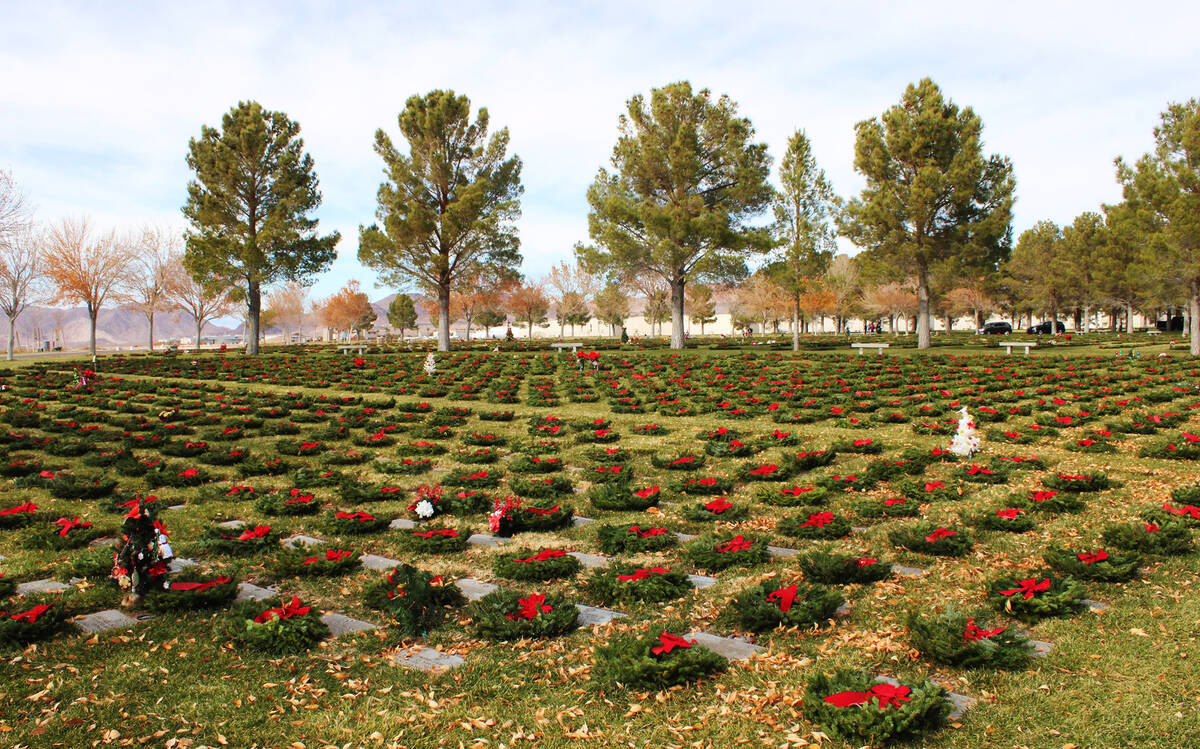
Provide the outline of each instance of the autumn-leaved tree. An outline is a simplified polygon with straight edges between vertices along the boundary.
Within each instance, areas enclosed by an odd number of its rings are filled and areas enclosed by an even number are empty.
[[[44,239],[39,232],[34,231],[28,206],[9,172],[0,170],[0,311],[8,318],[9,326],[7,350],[9,360],[14,359],[15,331],[16,320],[31,301],[35,288],[44,273],[42,246]]]
[[[304,280],[330,267],[340,234],[317,235],[318,220],[312,215],[322,202],[312,158],[305,151],[299,125],[281,112],[268,111],[256,102],[241,102],[223,116],[221,130],[203,126],[200,137],[190,140],[187,162],[194,174],[183,211],[192,226],[186,236],[185,266],[191,274],[227,288],[236,289],[247,305],[247,354],[259,353],[259,319],[262,308],[262,289],[282,280]]]
[[[983,155],[982,122],[970,107],[962,109],[944,97],[938,86],[928,78],[907,87],[901,101],[878,118],[856,124],[855,168],[867,180],[861,194],[847,205],[841,225],[843,231],[877,261],[915,278],[918,301],[918,348],[930,347],[930,274],[948,265],[960,273],[996,267],[1008,254],[1014,186],[1011,163],[1005,157]]]
[[[506,296],[504,306],[513,316],[515,320],[526,325],[528,330],[528,338],[532,339],[532,333],[534,326],[546,322],[550,303],[540,283],[527,281],[513,287]]]
[[[73,218],[64,220],[52,228],[49,234],[44,257],[46,272],[57,290],[57,301],[84,305],[89,316],[90,326],[89,349],[92,356],[96,356],[96,327],[98,314],[105,302],[110,300],[128,279],[133,253],[130,239],[120,237],[114,232],[99,234],[94,232],[87,218]]]
[[[366,293],[362,291],[357,280],[351,280],[341,289],[326,299],[319,305],[318,313],[323,325],[335,331],[358,332],[370,327],[378,316]]]
[[[481,314],[501,306],[508,293],[520,283],[519,273],[513,269],[502,268],[490,265],[480,264],[461,277],[456,288],[451,293],[451,318],[465,322],[465,340],[469,341],[471,328]]]
[[[377,223],[360,229],[358,260],[380,273],[383,280],[402,289],[415,286],[434,292],[437,301],[438,349],[448,352],[451,294],[465,275],[488,265],[498,268],[516,268],[520,265],[519,243],[515,222],[520,215],[520,159],[507,155],[509,136],[506,127],[488,136],[489,117],[486,108],[480,108],[472,121],[468,97],[437,89],[423,96],[411,96],[398,117],[399,131],[407,143],[407,154],[396,148],[390,136],[381,129],[375,135],[375,152],[384,160],[386,179],[377,192]]]
[[[544,285],[555,308],[555,314],[562,337],[564,325],[571,325],[573,336],[575,324],[585,324],[590,317],[587,300],[596,289],[596,279],[578,263],[570,265],[564,261],[550,270],[546,277]]]
[[[746,275],[746,256],[765,251],[772,245],[768,230],[750,223],[770,205],[772,191],[768,183],[770,160],[765,144],[753,142],[755,132],[749,120],[738,116],[736,105],[726,95],[714,100],[707,88],[694,93],[690,82],[677,82],[651,91],[649,100],[638,94],[630,99],[619,124],[620,135],[612,155],[613,172],[601,168],[589,190],[589,233],[597,246],[577,248],[577,254],[586,267],[604,270],[621,279],[648,272],[660,276],[669,287],[672,315],[671,348],[683,348],[685,288],[691,281],[729,279]]]
[[[234,304],[229,288],[217,279],[204,277],[199,281],[187,271],[181,259],[176,259],[169,267],[168,272],[167,299],[170,307],[191,317],[195,326],[195,351],[200,351],[204,323],[231,313]]]

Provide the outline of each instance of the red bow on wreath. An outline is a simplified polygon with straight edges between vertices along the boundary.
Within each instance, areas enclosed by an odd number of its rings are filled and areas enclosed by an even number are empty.
[[[1032,578],[1027,579],[1015,580],[1019,587],[1012,589],[999,591],[1001,595],[1010,596],[1020,593],[1026,601],[1038,595],[1037,593],[1049,590],[1051,584],[1049,579],[1047,578],[1039,582]]]
[[[808,518],[800,527],[825,527],[834,520],[834,513],[826,511],[824,512],[814,513],[810,514]]]
[[[1088,565],[1107,560],[1109,556],[1106,551],[1101,549],[1091,553],[1084,552],[1076,555],[1081,562]]]
[[[51,605],[42,604],[34,607],[27,611],[13,615],[10,618],[17,621],[25,621],[29,623],[35,623],[40,616],[51,608]]]
[[[778,604],[780,611],[785,613],[789,611],[797,596],[797,583],[792,585],[778,589],[767,595],[766,600]]]
[[[255,526],[253,529],[247,530],[240,534],[235,540],[243,541],[264,538],[271,530],[271,526]]]
[[[530,563],[540,561],[546,561],[550,559],[565,556],[566,552],[561,550],[549,549],[545,549],[540,551],[536,554],[527,558],[514,560],[521,563]]]
[[[349,513],[340,511],[336,513],[336,518],[339,519],[356,520],[362,522],[366,522],[375,520],[375,517],[366,512],[361,512]]]
[[[460,536],[458,532],[452,529],[435,529],[430,531],[420,532],[414,531],[413,535],[418,537],[427,538],[431,538],[435,536],[443,536],[449,538]]]
[[[285,607],[274,609],[268,609],[257,616],[254,620],[255,623],[262,623],[274,619],[285,619],[293,617],[306,615],[311,610],[311,606],[302,606],[299,599],[294,595]]]
[[[92,526],[91,522],[83,521],[77,516],[70,519],[63,517],[55,521],[55,525],[61,526],[61,530],[57,533],[61,537],[65,537],[69,531],[75,528],[88,528]]]
[[[1002,627],[992,630],[986,630],[982,629],[975,624],[975,619],[967,619],[964,635],[964,639],[969,642],[973,642],[983,639],[988,639],[1005,631],[1007,627]]]
[[[624,582],[644,580],[654,574],[665,574],[669,572],[669,568],[660,566],[651,568],[638,568],[634,573],[616,576],[618,580]]]
[[[168,589],[174,591],[188,591],[199,592],[230,582],[231,578],[227,576],[222,576],[206,582],[179,582],[171,583]]]
[[[627,530],[641,538],[647,538],[660,535],[664,535],[668,531],[664,528],[654,527],[642,530],[639,525],[634,525]]]
[[[525,619],[533,619],[541,613],[549,613],[554,608],[545,604],[545,595],[541,594],[534,594],[526,598],[519,599],[518,602],[520,609],[516,615],[510,614],[504,614],[509,620]]]
[[[352,552],[345,550],[328,549],[325,553],[323,557],[319,556],[304,559],[301,564],[310,564],[318,562],[323,559],[327,561],[337,562],[351,555]]]
[[[910,694],[911,690],[905,686],[895,686],[886,683],[874,685],[869,691],[845,691],[824,697],[824,701],[836,707],[846,707],[869,702],[872,698],[876,699],[879,708],[882,709],[893,706],[898,707],[904,702],[911,700]]]
[[[957,534],[957,532],[946,528],[938,528],[930,534],[926,536],[925,540],[929,543],[935,543],[939,540]]]
[[[720,553],[733,553],[751,548],[754,542],[745,539],[743,535],[737,535],[724,544],[716,547],[715,550]]]
[[[659,645],[653,646],[650,652],[655,655],[663,655],[668,654],[677,647],[682,648],[689,648],[693,646],[694,642],[666,632],[659,633]]]

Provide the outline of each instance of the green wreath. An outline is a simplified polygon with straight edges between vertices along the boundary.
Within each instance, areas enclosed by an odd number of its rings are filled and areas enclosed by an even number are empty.
[[[727,659],[703,646],[668,633],[662,627],[653,627],[644,635],[619,635],[606,644],[595,647],[596,668],[593,676],[600,683],[615,683],[631,689],[656,690],[694,682],[727,669]],[[687,645],[678,644],[677,640],[683,640]]]
[[[782,626],[808,627],[828,622],[844,601],[843,596],[835,590],[823,586],[801,583],[786,585],[775,582],[758,584],[745,589],[730,601],[725,612],[726,617],[736,622],[744,629],[754,632],[763,632]]]
[[[557,593],[535,593],[524,596],[516,592],[498,589],[471,603],[468,609],[476,634],[487,639],[503,641],[535,637],[552,637],[568,634],[578,628],[578,608]]]

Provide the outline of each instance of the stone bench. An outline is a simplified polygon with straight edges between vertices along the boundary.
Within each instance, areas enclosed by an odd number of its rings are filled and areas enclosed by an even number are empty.
[[[551,348],[561,352],[569,348],[573,355],[582,345],[578,343],[555,343],[551,344]]]
[[[1003,347],[1006,351],[1006,355],[1011,355],[1012,349],[1018,347],[1023,348],[1026,356],[1029,356],[1030,349],[1037,346],[1037,342],[999,342],[997,347]]]
[[[342,345],[338,346],[338,350],[345,356],[352,350],[356,351],[359,356],[362,356],[370,346],[365,344],[355,344],[353,345]]]
[[[884,349],[889,348],[890,344],[886,343],[852,343],[851,347],[858,350],[858,355],[860,356],[864,355],[864,350],[870,348],[877,350],[877,355],[882,356]]]

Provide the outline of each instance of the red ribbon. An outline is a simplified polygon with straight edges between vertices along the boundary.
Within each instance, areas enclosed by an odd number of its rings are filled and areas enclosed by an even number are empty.
[[[523,510],[534,514],[543,515],[550,515],[559,511],[560,509],[560,504],[557,504],[550,508],[522,507]]]
[[[253,487],[246,485],[233,485],[225,494],[224,496],[231,496],[236,495],[242,492],[248,492],[252,494],[256,492]],[[294,493],[297,490],[293,490]]]
[[[460,535],[455,529],[442,528],[444,529],[436,529],[422,532],[414,531],[413,535],[418,537],[427,538],[431,538],[435,536],[441,536],[449,538],[457,537]]]
[[[565,556],[566,552],[562,550],[550,549],[545,549],[540,551],[536,554],[527,558],[514,560],[521,563],[529,563],[538,562],[560,557]]]
[[[1042,502],[1054,497],[1057,496],[1058,492],[1050,490],[1043,490],[1039,491],[1036,491],[1032,494],[1031,499],[1036,502]]]
[[[724,544],[716,547],[715,550],[720,553],[734,553],[740,551],[749,549],[753,546],[753,542],[745,539],[743,535],[737,535]]]
[[[777,603],[781,611],[785,613],[789,611],[797,596],[797,583],[792,585],[775,590],[765,597],[768,602]]]
[[[88,528],[92,526],[92,522],[82,521],[76,516],[69,520],[63,517],[55,521],[55,525],[61,526],[61,530],[57,533],[61,537],[65,537],[69,531],[75,528]]]
[[[174,591],[190,591],[199,592],[230,582],[231,578],[227,576],[222,576],[206,582],[175,582],[170,584],[168,589]]]
[[[637,490],[633,493],[644,500],[654,496],[660,492],[660,488],[656,485],[643,489]]]
[[[860,568],[870,566],[877,563],[879,561],[873,558],[859,558],[857,561],[857,566]]]
[[[903,504],[907,501],[905,498],[897,497],[896,497],[883,500],[884,506],[893,506],[899,504]]]
[[[987,468],[972,464],[967,471],[967,475],[993,475],[993,471]]]
[[[946,528],[938,528],[930,534],[926,536],[925,540],[929,543],[935,543],[939,540],[957,534],[957,531],[950,530]]]
[[[37,505],[32,502],[26,502],[11,508],[0,510],[0,515],[10,515],[28,513],[34,512],[38,509]]]
[[[930,492],[942,488],[946,487],[946,483],[939,481],[931,481],[924,484],[924,492]]]
[[[1179,516],[1189,516],[1200,521],[1200,507],[1193,505],[1187,505],[1180,508],[1172,508],[1168,503],[1164,503],[1162,509],[1167,513]]]
[[[705,509],[715,514],[720,514],[734,506],[727,499],[722,497],[714,500],[704,505]]]
[[[670,571],[668,567],[659,567],[649,568],[638,568],[634,573],[616,576],[618,580],[624,582],[637,581],[645,579],[652,575],[665,574]]]
[[[760,476],[772,474],[778,470],[779,466],[775,464],[767,464],[754,469],[748,472],[751,475],[758,475]]]
[[[350,513],[339,511],[334,515],[338,519],[354,520],[362,522],[374,521],[376,518],[372,515],[366,512],[359,511],[359,512]]]
[[[879,708],[883,709],[892,706],[899,707],[902,703],[910,700],[910,688],[905,686],[895,686],[885,683],[873,686],[870,690],[862,692],[856,691],[845,691],[824,697],[824,701],[836,707],[846,707],[869,702],[872,698],[876,699]]]
[[[545,604],[545,595],[541,594],[534,594],[526,598],[519,599],[518,602],[520,609],[516,615],[508,614],[504,615],[511,620],[524,619],[534,619],[539,613],[549,613],[554,608]]]
[[[1012,596],[1019,593],[1023,594],[1023,599],[1028,600],[1036,596],[1038,592],[1043,592],[1049,590],[1051,584],[1048,578],[1039,582],[1032,578],[1026,579],[1016,580],[1019,587],[1013,589],[998,591],[1005,596]]]
[[[1160,530],[1160,526],[1156,523],[1146,523],[1143,525],[1145,533],[1158,533]]]
[[[975,619],[967,619],[964,635],[964,639],[969,642],[973,642],[983,639],[988,639],[1005,631],[1007,627],[1002,627],[992,630],[986,630],[982,629],[975,624]]]
[[[870,445],[873,443],[873,439],[857,439],[852,442],[854,447],[862,447]]]
[[[10,616],[11,620],[21,621],[25,621],[29,623],[35,623],[40,616],[51,608],[51,605],[41,604],[34,607],[27,611]]]
[[[791,488],[782,490],[782,494],[795,497],[803,493],[808,493],[813,491],[813,488],[807,487],[794,486]]]
[[[824,527],[834,520],[834,513],[827,511],[823,512],[815,513],[810,514],[808,518],[800,527]]]
[[[650,652],[655,655],[662,655],[669,654],[674,648],[689,648],[693,646],[694,642],[666,632],[659,633],[659,645],[653,646]]]
[[[1089,565],[1109,559],[1108,553],[1105,550],[1101,549],[1091,553],[1084,552],[1076,555],[1079,560],[1083,563]]]
[[[352,552],[345,550],[328,549],[323,556],[319,556],[307,558],[302,561],[302,564],[312,564],[323,560],[328,561],[336,562],[352,555]]]
[[[629,527],[628,531],[635,534],[641,538],[647,538],[660,535],[667,533],[667,529],[658,527],[654,527],[643,530],[637,525]]]
[[[308,614],[311,609],[311,606],[301,606],[298,598],[294,595],[285,607],[274,609],[268,609],[257,616],[254,620],[255,623],[262,623],[274,619],[285,619]]]
[[[239,535],[236,539],[241,541],[264,538],[271,530],[271,526],[255,526],[254,528],[245,531]]]
[[[1009,520],[1014,520],[1024,511],[1018,508],[1008,508],[1006,509],[1001,509],[996,511],[996,515],[1001,518]]]

